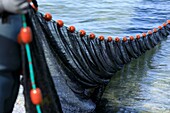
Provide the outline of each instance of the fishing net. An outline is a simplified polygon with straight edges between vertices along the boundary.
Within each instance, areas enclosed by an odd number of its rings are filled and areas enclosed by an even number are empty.
[[[42,90],[43,100],[40,106],[43,113],[86,113],[95,112],[96,106],[100,100],[106,86],[111,78],[119,70],[133,59],[137,58],[147,51],[153,48],[163,40],[167,38],[170,33],[170,24],[167,24],[152,33],[142,35],[136,38],[132,37],[126,37],[121,40],[118,37],[114,40],[110,40],[99,38],[90,39],[89,35],[81,36],[79,32],[71,32],[66,26],[60,27],[54,20],[48,21],[45,20],[43,14],[30,10],[27,16],[28,25],[32,28],[33,36],[33,41],[30,45],[35,73],[35,80],[38,87]],[[30,81],[28,67],[28,63],[26,60],[25,49],[22,47],[24,76],[23,79],[24,92],[26,111],[29,113],[36,113],[36,106],[31,103],[30,96],[31,85]]]

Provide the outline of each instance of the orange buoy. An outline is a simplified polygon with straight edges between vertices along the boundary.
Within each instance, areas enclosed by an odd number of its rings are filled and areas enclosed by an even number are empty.
[[[113,41],[112,40],[112,37],[110,35],[107,40],[109,42]]]
[[[123,37],[123,42],[126,42],[127,41],[127,37],[125,37],[127,36]]]
[[[129,36],[130,40],[133,41],[134,39],[134,37],[133,36]]]
[[[136,36],[136,39],[140,39],[140,35],[138,33]]]
[[[64,23],[62,20],[57,20],[57,24],[59,27],[63,27]]]
[[[46,21],[50,21],[52,19],[52,15],[50,13],[46,13],[44,16],[44,18]]]
[[[68,29],[71,33],[75,32],[75,27],[74,26],[70,26]]]
[[[115,39],[115,42],[119,42],[120,40],[119,36],[118,38],[117,36]]]
[[[40,89],[38,88],[34,89],[33,88],[30,92],[30,96],[31,100],[34,105],[40,104],[42,101],[42,94]]]
[[[80,32],[80,36],[82,37],[86,35],[86,32],[83,30],[78,31]]]
[[[99,36],[99,40],[102,41],[104,40],[104,36]]]
[[[30,43],[32,40],[32,35],[31,28],[29,27],[25,27],[27,28],[22,27],[19,34],[18,41],[21,43],[25,43],[23,44]]]
[[[163,27],[166,27],[166,23],[163,23]]]
[[[167,24],[170,24],[170,20],[167,20]]]
[[[162,26],[158,26],[159,29],[162,29]]]
[[[90,33],[89,37],[91,38],[89,39],[94,39],[95,38],[95,34],[94,33]]]
[[[156,33],[157,31],[156,27],[155,29],[154,27],[153,32]]]
[[[149,29],[148,34],[151,35],[152,33],[151,29],[150,31]]]
[[[145,37],[146,37],[146,33],[142,33],[142,36]]]

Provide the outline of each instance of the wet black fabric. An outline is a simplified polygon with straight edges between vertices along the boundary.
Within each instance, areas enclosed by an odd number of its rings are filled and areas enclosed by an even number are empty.
[[[136,39],[136,44],[137,42],[138,46],[143,54],[144,52],[145,54],[146,48],[146,47],[142,38],[138,39]]]
[[[41,13],[35,13],[32,11],[30,11],[28,17],[28,22],[31,27],[33,31],[33,41],[30,46],[33,59],[33,63],[35,72],[35,78],[37,86],[42,90],[43,97],[43,101],[41,105],[40,104],[43,113],[65,112],[63,113],[91,113],[95,112],[96,106],[100,100],[106,86],[115,73],[132,60],[138,57],[155,46],[158,42],[157,41],[164,39],[168,35],[167,28],[163,28],[163,30],[158,30],[159,36],[159,40],[154,35],[148,35],[145,37],[139,39],[129,40],[125,42],[121,41],[117,42],[113,41],[109,42],[106,40],[101,41],[97,38],[91,40],[87,34],[81,38],[79,32],[70,33],[66,25],[60,28],[55,21],[46,21]],[[27,63],[25,57],[23,57],[24,79],[24,91],[26,103],[26,109],[28,113],[36,113],[35,106],[31,103],[29,95],[30,88],[30,81]],[[23,47],[23,56],[25,56],[24,49]]]
[[[170,35],[170,24],[167,24],[164,28],[167,33],[167,35]]]
[[[148,34],[146,37],[142,37],[147,50],[150,50],[152,48],[151,43],[149,39],[149,38]]]
[[[122,46],[123,44],[125,51],[126,49],[128,56],[129,54],[129,58],[137,58],[138,56],[134,51],[132,47],[131,45],[130,47],[129,41],[129,40],[125,42],[122,42]]]
[[[136,43],[136,40],[129,40],[129,44],[132,48],[132,49],[136,55],[140,56],[142,54],[140,49],[138,43]]]

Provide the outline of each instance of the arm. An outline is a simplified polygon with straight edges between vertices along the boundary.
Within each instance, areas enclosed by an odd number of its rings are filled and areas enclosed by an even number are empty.
[[[0,0],[0,13],[4,12],[4,11],[16,14],[25,14],[27,12],[29,4],[28,3],[26,0]]]

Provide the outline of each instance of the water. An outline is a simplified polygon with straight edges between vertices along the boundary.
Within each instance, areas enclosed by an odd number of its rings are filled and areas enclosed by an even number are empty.
[[[130,0],[78,0],[38,0],[39,4],[39,11],[44,13],[49,11],[53,16],[54,20],[62,19],[66,26],[74,25],[77,30],[83,29],[86,30],[87,34],[91,32],[95,33],[97,36],[104,35],[107,39],[107,36],[112,36],[113,38],[117,36],[120,37],[139,34],[151,30],[155,27],[157,27],[170,18],[170,0]],[[170,42],[170,38],[169,40],[163,42],[155,48],[139,58],[133,61],[127,65],[113,77],[106,90],[103,97],[109,100],[108,105],[114,108],[118,108],[119,107],[136,109],[139,113],[170,113],[170,74],[170,48],[169,50]]]

